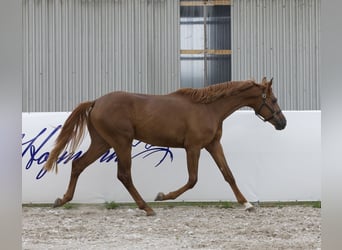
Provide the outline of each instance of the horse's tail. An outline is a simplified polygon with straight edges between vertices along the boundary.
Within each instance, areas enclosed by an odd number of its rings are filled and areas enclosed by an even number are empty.
[[[78,105],[72,112],[65,122],[59,135],[56,140],[55,145],[53,149],[50,153],[47,161],[43,168],[49,171],[55,168],[57,173],[58,169],[57,168],[57,162],[59,154],[66,148],[69,142],[72,155],[81,142],[84,136],[85,128],[88,118],[89,112],[93,106],[95,102],[91,101],[92,102],[85,102]]]

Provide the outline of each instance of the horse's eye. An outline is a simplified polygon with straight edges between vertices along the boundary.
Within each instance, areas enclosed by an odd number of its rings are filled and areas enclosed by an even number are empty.
[[[277,103],[277,98],[273,98],[275,99],[272,99],[272,103],[275,103],[273,104]]]

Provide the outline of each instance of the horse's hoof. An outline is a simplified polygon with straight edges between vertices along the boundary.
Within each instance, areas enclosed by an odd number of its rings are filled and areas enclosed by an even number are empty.
[[[249,208],[245,208],[245,211],[252,212],[256,212],[256,208],[253,206]]]
[[[157,214],[151,209],[150,211],[146,211],[146,215],[149,216],[154,216]]]
[[[156,197],[155,200],[156,201],[163,201],[164,199],[163,200],[164,196],[164,193],[160,192],[159,192]]]
[[[251,203],[247,202],[245,204],[244,202],[245,210],[246,211],[250,212],[254,212],[257,210],[255,208]]]
[[[62,206],[62,199],[58,198],[57,198],[54,203],[53,208],[54,208]]]

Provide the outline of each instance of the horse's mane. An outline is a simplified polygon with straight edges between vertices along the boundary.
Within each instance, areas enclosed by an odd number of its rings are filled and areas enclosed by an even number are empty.
[[[193,102],[206,104],[213,102],[222,97],[232,96],[242,92],[250,88],[256,84],[254,81],[248,80],[250,81],[242,81],[238,82],[238,81],[227,82],[211,85],[207,87],[201,88],[195,89],[197,88],[182,88],[175,92],[176,93],[182,95],[187,96],[191,98]]]

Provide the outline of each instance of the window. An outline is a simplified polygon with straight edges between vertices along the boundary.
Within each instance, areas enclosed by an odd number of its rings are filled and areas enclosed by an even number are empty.
[[[230,1],[213,1],[208,0],[206,1],[180,1],[180,9],[181,55],[181,87],[202,87],[231,80],[231,28],[230,5]]]

